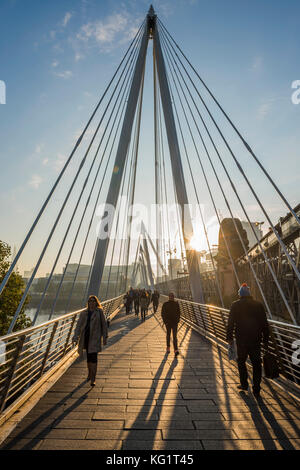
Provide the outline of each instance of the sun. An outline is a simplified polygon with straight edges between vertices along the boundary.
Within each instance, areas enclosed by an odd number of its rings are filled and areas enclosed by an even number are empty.
[[[203,249],[203,242],[200,237],[194,234],[191,239],[190,241],[190,245],[193,250],[198,251],[202,251]]]

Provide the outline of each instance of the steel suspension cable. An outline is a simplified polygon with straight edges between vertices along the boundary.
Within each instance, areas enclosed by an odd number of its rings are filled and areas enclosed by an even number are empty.
[[[135,281],[138,267],[137,263],[138,259],[139,248],[140,244],[141,232],[138,239],[138,240],[136,252],[134,264],[134,266],[131,279],[131,284],[132,286],[135,285],[133,281]]]
[[[170,89],[178,125],[180,132],[181,138],[183,143],[184,151],[188,165],[190,174],[191,177],[196,198],[200,211],[201,221],[203,226],[207,244],[209,249],[209,252],[211,260],[216,281],[216,285],[218,293],[222,307],[224,307],[224,303],[219,282],[218,275],[215,265],[214,259],[213,258],[207,231],[206,226],[203,215],[198,193],[196,186],[194,177],[191,166],[190,160],[188,154],[185,140],[182,129],[174,96],[173,91],[170,85]],[[170,69],[171,75],[178,95],[180,100],[182,106],[182,102],[179,95],[177,86],[174,77],[172,70]],[[187,116],[183,107],[185,117]],[[166,61],[169,61],[168,56]]]
[[[160,178],[159,172],[160,168],[159,159],[159,146],[158,137],[157,114],[157,86],[156,63],[155,56],[153,47],[153,80],[154,116],[154,146],[155,152],[154,151],[155,162],[155,187],[156,221],[156,247],[158,255],[160,255],[161,233],[161,214],[159,209],[160,207],[160,201],[161,197],[160,192],[160,186],[159,182]],[[157,263],[156,277],[159,278],[160,271],[159,267],[159,263]]]
[[[93,256],[92,260],[92,264],[91,264],[87,281],[84,296],[83,301],[87,296],[87,292],[90,280],[91,273],[92,271],[92,267],[94,263],[94,260],[96,251],[96,247],[95,247]],[[118,283],[119,271],[119,265],[118,268],[117,281]],[[117,283],[116,282],[115,295],[116,296]],[[118,124],[118,129],[121,121],[121,117]],[[115,142],[116,137],[117,135],[117,131],[115,135],[114,142]],[[124,107],[123,112],[125,111],[125,104],[127,103],[124,103]],[[137,56],[138,48],[137,47],[136,54],[136,58]],[[111,148],[111,153],[113,148],[113,147],[114,143]],[[104,178],[102,180],[101,186],[102,186]],[[130,82],[132,82],[132,78],[134,77],[131,77]],[[106,173],[107,168],[106,166],[105,175]],[[129,96],[129,92],[128,90],[128,94]],[[88,239],[86,239],[85,244],[87,240]],[[129,86],[128,89],[129,91]],[[126,158],[127,160],[127,155]],[[78,273],[78,268],[77,271]]]
[[[91,217],[90,223],[85,241],[75,275],[71,289],[71,296],[73,292],[74,285],[76,281],[79,270],[81,264],[81,260],[85,249],[87,239],[94,216],[99,199],[101,190],[108,166],[111,157],[114,144],[120,126],[121,118],[125,108],[125,101],[124,99],[128,90],[128,86],[129,80],[127,80],[127,83],[120,102],[124,101],[123,108],[120,106],[115,117],[105,148],[102,155],[101,161],[98,167],[92,186],[89,196],[87,200],[85,209],[79,226],[77,232],[67,263],[64,273],[66,272],[79,232],[87,209],[89,204],[90,199],[94,190],[102,162],[104,158],[115,124],[118,114],[120,113],[119,120],[117,124],[113,141],[102,180]],[[56,302],[59,292],[58,290],[55,301]],[[63,281],[63,277],[61,280],[60,287],[61,287]],[[55,307],[55,303],[52,309],[52,314]],[[99,146],[97,150],[99,152]]]
[[[168,251],[170,255],[170,261],[171,277],[173,278],[172,260],[172,256],[170,238],[170,228],[168,204],[167,187],[166,181],[165,160],[165,155],[163,142],[162,123],[161,109],[160,94],[159,95],[158,108],[159,124],[161,144],[161,151],[162,173],[162,177],[163,191],[165,200],[166,216],[166,221],[168,240],[168,245],[169,249]],[[169,272],[169,276],[170,278],[170,274]]]
[[[278,187],[255,154],[252,149],[230,118],[213,94],[199,74],[188,59],[179,46],[160,20],[158,20],[164,30],[171,39],[177,48],[190,66],[205,88],[211,97],[225,117],[239,137],[248,151],[252,156],[279,195],[280,197],[296,220],[300,226],[300,219],[291,206]]]
[[[115,236],[113,244],[113,246],[111,258],[109,273],[107,284],[106,292],[105,297],[107,298],[109,282],[110,282],[111,274],[111,268],[112,266],[115,249],[115,246],[118,232],[119,228],[120,214],[121,207],[120,205],[118,212],[116,225]],[[121,194],[123,194],[124,186],[125,182],[125,178],[122,179]],[[126,161],[125,166],[125,170],[124,175],[126,172],[127,158]]]
[[[163,235],[163,239],[164,245],[163,243],[164,255],[164,263],[167,273],[168,271],[167,252],[169,247],[168,246],[168,224],[167,214],[163,215],[167,210],[167,204],[165,196],[164,174],[163,163],[164,148],[163,141],[162,123],[161,118],[160,98],[160,94],[158,94],[158,122],[159,140],[160,160],[159,158],[160,166],[160,178],[161,200],[161,209],[160,213],[163,220],[162,227]]]
[[[100,195],[106,175],[108,167],[118,133],[122,119],[124,116],[126,104],[126,99],[123,104],[123,108],[121,113],[119,119],[117,127],[111,147],[110,153],[102,179],[93,211],[90,221],[86,236],[82,250],[79,262],[76,273],[74,279],[70,297],[69,296],[68,304],[69,305],[70,300],[74,287],[81,262],[85,249],[91,227],[99,200]],[[92,268],[96,248],[94,251],[91,267],[90,265],[89,273],[84,294],[83,301],[86,297]],[[129,84],[125,93],[128,95]],[[66,311],[69,308],[67,307]]]
[[[83,184],[82,189],[65,234],[47,282],[39,305],[34,318],[33,323],[34,325],[39,313],[47,290],[51,281],[56,266],[64,245],[80,202],[84,191],[87,186],[88,181],[94,165],[108,128],[114,112],[119,101],[120,96],[124,87],[126,92],[126,80],[128,84],[127,76],[132,70],[133,57],[124,78],[124,80],[121,86],[109,117],[93,160],[88,173]],[[89,200],[93,191],[96,180],[112,133],[114,126],[116,122],[119,110],[117,110],[106,145],[101,158],[96,176],[92,185],[92,187],[79,224],[68,259],[67,264],[59,284],[53,306],[50,313],[49,320],[51,319],[56,303],[70,260],[72,253],[78,237],[79,233],[88,205]],[[125,93],[124,91],[120,101],[124,98]]]
[[[254,269],[243,240],[240,234],[233,215],[230,205],[227,198],[225,194],[214,166],[209,154],[207,153],[208,157],[219,186],[223,195],[225,202],[230,213],[236,231],[239,238],[246,257],[248,261],[255,280],[266,306],[269,315],[272,319],[272,314],[269,306]],[[222,160],[211,136],[204,121],[201,114],[198,109],[198,113],[203,123],[213,145],[219,158]],[[226,169],[225,167],[225,171],[227,171]]]
[[[118,271],[116,285],[116,290],[117,290],[119,282],[120,269],[120,265],[122,256],[123,248],[123,242],[126,237],[125,238],[126,230],[126,221],[128,217],[128,203],[127,205],[124,217],[122,231],[122,238],[119,256],[118,265]],[[128,182],[127,191],[127,195],[129,192],[130,185],[131,181],[131,177],[132,163],[133,153],[131,156],[131,162],[129,170]],[[126,166],[127,166],[129,150],[129,146],[128,149],[126,159]],[[120,279],[120,290],[122,290],[122,282]],[[125,168],[124,175],[124,179],[126,179],[126,170]],[[124,261],[124,252],[123,254],[123,263]],[[122,274],[124,274],[123,271],[123,266],[122,269]]]
[[[5,287],[11,275],[15,268],[17,263],[27,244],[33,232],[46,208],[61,179],[73,157],[73,156],[80,145],[86,132],[103,101],[107,93],[119,71],[129,52],[136,40],[142,29],[144,25],[145,21],[144,21],[135,36],[118,66],[116,71],[111,79],[99,101],[86,125],[68,158],[59,175],[46,199],[41,208],[31,227],[28,232],[9,269],[3,279],[0,285],[0,296]]]
[[[291,257],[285,245],[281,239],[269,216],[256,193],[249,180],[245,174],[241,166],[232,150],[220,128],[211,113],[209,109],[201,95],[197,89],[186,69],[182,63],[179,58],[180,62],[187,75],[206,110],[219,133],[222,139],[230,153],[236,165],[243,176],[246,182],[265,216],[269,223],[272,230],[278,241],[278,242],[286,256],[289,263],[290,264],[299,280],[300,280],[300,273],[297,267]],[[169,42],[177,57],[178,55],[169,40]],[[255,231],[250,223],[250,227],[251,227],[255,236],[257,236]],[[222,165],[224,165],[223,161],[219,155],[218,155]]]
[[[119,112],[121,113],[119,119],[114,136],[113,141],[107,162],[97,196],[92,213],[90,221],[84,243],[82,248],[80,257],[75,274],[67,304],[66,311],[67,313],[79,271],[81,264],[81,262],[89,235],[92,223],[98,203],[106,174],[114,146],[115,141],[118,133],[121,121],[122,116],[125,110],[126,100],[126,96],[128,92],[130,81],[132,78],[132,74],[133,66],[137,56],[138,47],[137,46],[134,55],[132,59],[130,67],[128,70],[125,79],[127,82],[121,99],[121,103],[123,100],[123,108],[120,106],[115,117],[113,125],[111,129],[110,134],[105,147],[102,157],[103,158],[107,149],[111,134]],[[93,182],[91,191],[88,199],[87,204],[88,206],[89,201],[97,180],[100,169],[100,164],[99,166]],[[90,268],[88,278],[84,295],[82,302],[83,303],[86,297],[86,291],[88,284],[91,271],[91,266]]]
[[[210,196],[219,224],[220,228],[225,244],[226,250],[230,260],[234,273],[238,288],[240,285],[240,281],[236,269],[235,264],[230,251],[223,228],[221,222],[220,218],[214,199],[206,173],[193,135],[187,118],[186,116],[186,121],[188,125],[190,134],[192,138],[195,150],[197,154],[198,159]],[[182,93],[188,106],[191,115],[199,135],[207,156],[212,166],[213,166],[209,152],[207,147],[204,141],[203,137],[190,106],[185,93],[178,77],[176,70],[173,65],[174,71]],[[215,175],[218,181],[219,181],[216,173],[215,171]],[[163,43],[165,47],[164,38]],[[203,122],[204,126],[206,124]],[[167,52],[168,55],[168,49]]]
[[[139,117],[137,113],[136,117],[135,128],[135,134],[134,138],[132,142],[131,157],[131,162],[129,170],[128,185],[126,194],[131,195],[134,182],[134,174],[136,169],[135,166],[135,160],[136,156],[134,151],[137,133],[138,123]],[[124,226],[124,230],[122,242],[124,241],[124,250],[122,244],[123,253],[122,260],[123,258],[123,269],[125,269],[125,274],[122,270],[124,277],[124,289],[122,289],[127,291],[127,281],[128,283],[127,274],[128,272],[126,264],[127,260],[127,255],[128,227],[126,222]],[[129,200],[126,213],[126,217],[125,222],[129,219],[130,202]],[[131,220],[130,223],[131,225]]]
[[[230,213],[235,229],[239,238],[246,257],[248,261],[254,277],[263,299],[266,305],[269,316],[272,318],[272,314],[261,287],[255,271],[253,267],[243,240],[240,234],[233,215],[230,205],[222,187],[221,183],[209,154],[208,152],[207,154],[209,160],[221,191],[228,209]],[[212,138],[203,120],[202,115],[201,115],[198,110],[198,113],[204,125],[206,130],[210,137],[212,143],[218,155],[218,151]]]
[[[232,187],[242,209],[256,239],[260,247],[265,260],[278,289],[285,305],[291,317],[292,321],[296,324],[296,320],[283,292],[281,287],[265,253],[265,251],[261,244],[259,239],[252,225],[248,215],[242,202],[230,176],[227,169],[224,164],[223,160],[222,160],[218,151],[216,150],[218,156],[220,161]],[[180,82],[177,75],[178,82]],[[247,258],[249,261],[250,259],[248,256]],[[201,114],[200,116],[202,121]],[[213,142],[214,147],[216,148]],[[252,262],[251,265],[252,267]]]
[[[162,149],[161,151],[162,146],[161,137],[159,113],[159,90],[156,84],[156,111],[154,115],[155,121],[155,126],[157,129],[157,142],[158,162],[159,168],[158,175],[158,183],[159,191],[158,195],[159,199],[159,206],[157,209],[159,214],[160,222],[160,228],[162,232],[161,235],[161,240],[163,244],[163,251],[162,256],[165,269],[167,269],[166,254],[166,247],[165,224],[165,217],[163,220],[163,187],[162,172],[163,174],[162,165],[162,159],[161,155]],[[155,66],[155,83],[157,83],[157,70]]]
[[[23,306],[32,283],[38,269],[57,226],[66,205],[72,192],[79,175],[84,165],[87,158],[89,152],[98,132],[110,104],[118,86],[124,72],[125,68],[124,68],[113,91],[110,99],[101,118],[99,123],[86,152],[80,164],[70,188],[69,189],[58,215],[48,237],[43,249],[34,269],[30,278],[27,284],[21,300],[9,327],[8,334],[11,333],[20,312]],[[129,59],[128,59],[125,67],[127,66]]]
[[[129,208],[132,209],[135,195],[136,179],[137,165],[140,135],[141,119],[143,98],[144,84],[145,70],[145,66],[144,68],[140,92],[138,107],[136,124],[133,149],[134,156],[133,165],[133,178],[131,188],[129,204]],[[126,241],[126,250],[125,273],[125,277],[127,280],[128,272],[129,254],[131,242],[132,219],[132,215],[129,216],[128,238]]]

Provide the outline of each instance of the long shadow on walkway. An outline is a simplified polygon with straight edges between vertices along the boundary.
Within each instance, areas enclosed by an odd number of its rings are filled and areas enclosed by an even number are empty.
[[[104,448],[107,431],[113,438],[113,448],[126,450],[151,449],[187,450],[206,449],[266,449],[279,448],[290,449],[299,448],[299,412],[297,415],[297,404],[270,382],[263,383],[262,401],[257,403],[251,393],[239,394],[235,388],[239,382],[237,370],[220,349],[182,323],[178,333],[181,355],[175,359],[173,353],[165,355],[165,335],[159,310],[155,316],[150,311],[144,324],[134,314],[126,316],[122,311],[111,324],[108,347],[99,356],[99,364],[96,388],[91,388],[84,378],[86,373],[85,358],[78,358],[63,376],[31,411],[3,444],[1,449],[36,449],[44,441],[51,449],[57,439],[61,449],[66,438],[87,448]],[[124,410],[107,419],[106,411],[109,407]]]

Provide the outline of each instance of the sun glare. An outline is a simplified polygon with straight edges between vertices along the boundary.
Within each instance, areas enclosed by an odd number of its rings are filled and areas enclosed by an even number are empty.
[[[202,251],[203,249],[203,243],[201,239],[201,238],[194,234],[190,241],[190,245],[192,249],[198,251]]]

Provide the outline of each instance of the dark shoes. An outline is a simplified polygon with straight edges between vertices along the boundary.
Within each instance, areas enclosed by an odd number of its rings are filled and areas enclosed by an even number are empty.
[[[245,387],[241,385],[238,385],[237,387],[239,390],[246,391],[248,390],[248,386]]]

